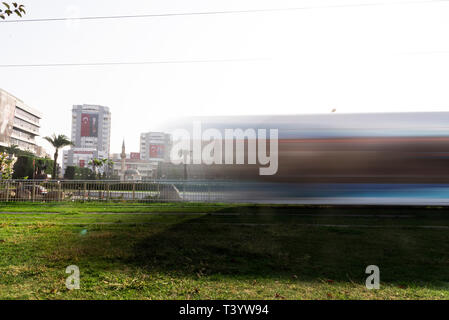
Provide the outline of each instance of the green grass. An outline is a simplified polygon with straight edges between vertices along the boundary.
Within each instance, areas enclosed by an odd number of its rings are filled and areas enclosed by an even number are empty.
[[[64,213],[81,213],[98,212],[137,213],[160,212],[209,212],[224,208],[231,208],[235,206],[216,203],[218,204],[178,203],[155,203],[150,205],[146,203],[139,203],[119,202],[113,203],[91,202],[59,202],[50,203],[42,202],[38,202],[34,203],[30,202],[0,202],[0,211],[5,212],[29,212]]]
[[[38,204],[23,203],[19,204],[0,204],[0,211],[22,213],[18,214],[5,213],[0,215],[0,299],[449,299],[449,228],[449,217],[446,208],[411,208],[399,207],[381,208],[306,206],[270,206],[211,204],[125,204],[84,203]],[[65,288],[65,267],[75,264],[80,267],[82,289],[70,291]],[[369,290],[365,288],[365,267],[371,264],[379,265],[381,275],[381,290]]]

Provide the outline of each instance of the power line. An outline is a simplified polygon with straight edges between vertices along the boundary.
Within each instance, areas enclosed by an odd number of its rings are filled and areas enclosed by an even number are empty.
[[[55,63],[33,64],[0,64],[0,68],[12,68],[35,67],[57,67],[92,66],[110,66],[133,65],[144,65],[167,64],[182,64],[205,63],[219,63],[242,62],[246,62],[268,60],[266,59],[249,58],[247,59],[244,58],[240,59],[221,59],[199,60],[172,60],[150,61],[134,61],[120,62],[122,61],[114,62],[103,62],[81,63]]]
[[[414,4],[419,4],[444,2],[448,2],[449,0],[416,0],[414,1],[386,2],[360,3],[358,4],[345,4],[321,6],[309,6],[289,8],[280,8],[258,9],[239,10],[217,11],[169,13],[153,14],[127,15],[105,16],[75,17],[47,18],[25,19],[8,20],[0,21],[0,23],[14,23],[37,22],[47,22],[91,20],[129,19],[140,18],[146,18],[169,17],[211,15],[234,14],[264,13],[271,12],[281,12],[318,9],[335,8],[365,7],[376,6],[391,5]]]

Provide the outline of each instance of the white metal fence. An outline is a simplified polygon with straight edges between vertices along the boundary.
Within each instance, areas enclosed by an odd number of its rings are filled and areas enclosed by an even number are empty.
[[[0,202],[6,202],[29,201],[37,202],[74,201],[103,201],[107,202],[118,201],[141,202],[218,202],[223,200],[222,193],[222,186],[219,182],[213,181],[202,182],[198,181],[116,181],[88,180],[84,181],[76,180],[62,180],[58,181],[54,180],[0,180]]]

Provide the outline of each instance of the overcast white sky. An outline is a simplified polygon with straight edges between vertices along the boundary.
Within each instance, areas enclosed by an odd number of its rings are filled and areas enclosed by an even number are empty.
[[[41,134],[62,133],[70,136],[71,108],[73,104],[98,104],[109,106],[112,112],[112,152],[120,152],[122,137],[126,139],[127,151],[138,151],[140,132],[156,130],[163,119],[171,116],[326,113],[335,108],[340,112],[449,111],[449,2],[428,0],[428,3],[396,0],[382,2],[375,0],[315,0],[311,1],[265,0],[144,0],[140,1],[90,0],[23,0],[27,10],[26,19],[75,16],[115,15],[297,7],[314,7],[310,9],[291,11],[110,20],[82,21],[75,25],[63,22],[0,23],[0,64],[79,63],[129,61],[225,59],[257,59],[253,61],[198,64],[169,64],[138,66],[104,66],[17,68],[0,68],[0,87],[12,93],[43,113]],[[339,4],[368,4],[378,5],[331,8],[325,6]]]

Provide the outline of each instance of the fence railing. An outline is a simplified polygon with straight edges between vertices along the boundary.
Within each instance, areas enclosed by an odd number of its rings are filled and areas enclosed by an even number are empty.
[[[109,202],[118,201],[141,202],[218,202],[223,200],[222,185],[216,181],[168,181],[164,180],[148,181],[140,181],[80,180],[0,180],[0,202],[6,202],[28,201],[39,202],[76,201],[102,201]]]

